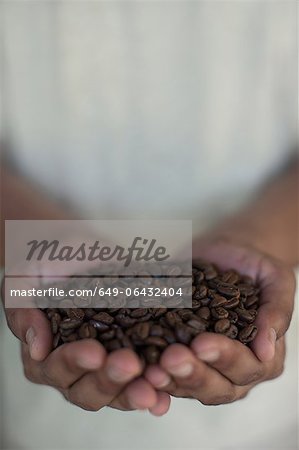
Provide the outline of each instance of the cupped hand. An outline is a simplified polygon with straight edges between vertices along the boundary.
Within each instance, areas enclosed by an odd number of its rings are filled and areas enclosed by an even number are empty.
[[[52,386],[61,392],[68,401],[86,410],[95,411],[107,406],[121,410],[147,410],[154,415],[163,415],[168,411],[170,403],[170,396],[163,392],[157,392],[148,381],[141,376],[143,369],[141,362],[135,353],[128,349],[120,349],[108,355],[102,345],[95,340],[85,339],[75,342],[67,343],[52,351],[52,335],[49,323],[44,314],[36,309],[6,308],[7,323],[11,330],[21,341],[22,358],[25,376],[32,382]]]
[[[283,370],[285,355],[285,343],[284,336],[289,326],[292,315],[295,289],[294,275],[291,269],[272,257],[261,253],[253,247],[227,238],[216,238],[198,241],[194,247],[193,257],[200,257],[215,263],[222,269],[235,269],[243,274],[251,276],[261,289],[259,310],[255,324],[259,329],[255,339],[248,347],[225,336],[212,333],[204,333],[198,336],[192,341],[190,349],[180,344],[175,344],[167,348],[162,355],[159,365],[150,366],[145,373],[145,377],[154,387],[177,397],[186,397],[198,399],[204,404],[211,405],[228,403],[245,397],[252,387],[261,382],[272,379],[280,375]]]

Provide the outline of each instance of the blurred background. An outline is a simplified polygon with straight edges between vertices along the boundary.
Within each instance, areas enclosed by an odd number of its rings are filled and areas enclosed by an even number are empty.
[[[0,2],[1,48],[1,126],[2,158],[15,183],[24,182],[33,198],[41,193],[48,202],[43,202],[44,217],[65,217],[70,210],[79,218],[95,219],[180,218],[193,220],[194,233],[200,233],[250,200],[262,185],[288,161],[296,140],[297,116],[297,1],[13,1]],[[287,369],[281,378],[257,387],[242,403],[210,408],[187,400],[175,400],[170,414],[159,420],[136,413],[125,414],[106,409],[97,414],[84,412],[68,404],[49,388],[32,385],[23,378],[17,341],[1,326],[5,362],[1,367],[4,384],[3,414],[5,448],[35,449],[96,448],[111,449],[140,448],[141,441],[144,449],[193,448],[237,449],[295,448],[297,420],[297,346],[295,318],[290,332]],[[35,218],[26,201],[27,218]]]

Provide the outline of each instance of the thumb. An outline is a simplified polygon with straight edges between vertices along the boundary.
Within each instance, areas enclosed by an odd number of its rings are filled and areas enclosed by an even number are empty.
[[[13,308],[6,308],[6,318],[9,327],[15,336],[28,345],[31,358],[37,361],[41,361],[45,359],[52,349],[52,335],[49,322],[42,311],[35,309]]]
[[[283,336],[286,332],[290,324],[294,304],[295,282],[292,271],[282,272],[274,279],[270,280],[262,286],[261,304],[259,308],[257,318],[254,324],[258,327],[258,332],[256,338],[251,344],[251,348],[259,359],[263,362],[271,361],[275,354],[275,350],[276,340]]]

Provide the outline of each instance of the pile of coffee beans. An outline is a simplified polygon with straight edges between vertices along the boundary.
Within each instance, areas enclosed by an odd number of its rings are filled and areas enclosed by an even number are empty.
[[[253,324],[257,315],[259,300],[259,289],[250,277],[242,275],[235,270],[221,271],[213,264],[197,259],[193,262],[192,279],[192,308],[64,308],[46,308],[42,309],[50,321],[53,334],[53,348],[65,343],[87,338],[97,339],[105,348],[109,352],[122,348],[132,348],[148,365],[158,362],[161,354],[166,347],[174,343],[189,345],[193,338],[203,332],[211,332],[220,333],[232,339],[236,339],[246,345],[256,337],[257,327]]]

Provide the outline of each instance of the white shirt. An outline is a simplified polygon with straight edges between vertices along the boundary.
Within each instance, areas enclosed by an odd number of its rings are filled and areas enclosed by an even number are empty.
[[[296,127],[296,2],[240,1],[231,2],[167,1],[5,2],[1,4],[2,13],[4,61],[3,81],[4,91],[2,131],[11,144],[11,157],[23,172],[42,186],[49,194],[67,200],[88,218],[192,218],[198,231],[243,204],[283,162],[295,141]],[[96,414],[87,413],[69,405],[50,389],[31,385],[23,380],[15,342],[10,337],[5,341],[11,350],[6,367],[7,385],[6,403],[11,421],[6,428],[6,438],[12,447],[29,448],[139,449],[141,444],[143,449],[194,448],[239,449],[283,444],[281,448],[292,448],[296,418],[294,368],[290,362],[287,377],[260,386],[245,400],[234,405],[208,408],[191,401],[175,400],[173,411],[162,419],[154,419],[140,413],[119,413],[108,409]],[[283,414],[272,414],[275,408],[283,409]]]

